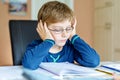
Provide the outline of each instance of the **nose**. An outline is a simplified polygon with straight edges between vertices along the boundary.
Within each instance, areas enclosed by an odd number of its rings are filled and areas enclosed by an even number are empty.
[[[67,33],[65,29],[62,33],[62,37],[66,37],[67,35]]]

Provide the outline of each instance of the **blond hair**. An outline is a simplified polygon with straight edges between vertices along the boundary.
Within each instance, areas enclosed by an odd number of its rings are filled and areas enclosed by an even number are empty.
[[[61,2],[55,1],[52,1],[45,3],[40,9],[38,13],[38,23],[41,19],[44,23],[45,22],[49,24],[63,21],[67,19],[69,19],[71,21],[73,18],[73,11],[65,4]]]

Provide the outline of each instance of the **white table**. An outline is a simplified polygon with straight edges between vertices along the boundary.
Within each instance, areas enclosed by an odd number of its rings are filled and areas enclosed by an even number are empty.
[[[40,68],[39,68],[36,70],[30,70],[26,69],[21,66],[1,66],[0,69],[0,80],[62,80],[51,73],[48,72]],[[75,78],[77,79],[73,78],[75,79],[68,79],[71,80],[89,80],[87,79],[92,80],[94,79],[90,78],[92,79],[88,78],[86,79],[80,78],[82,79],[78,78],[80,79]],[[98,79],[96,80],[100,80],[102,79]]]
[[[48,72],[41,69],[40,68],[36,70],[30,70],[26,69],[21,66],[1,66],[0,69],[0,80],[31,80],[29,79],[36,80],[53,80],[51,77],[54,75],[50,73],[48,73]]]
[[[0,69],[0,80],[28,80],[23,76],[22,75],[23,73],[22,66],[1,66]]]

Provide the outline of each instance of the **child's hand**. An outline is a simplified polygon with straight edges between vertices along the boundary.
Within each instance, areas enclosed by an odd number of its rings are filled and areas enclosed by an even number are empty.
[[[114,80],[120,80],[120,75],[114,74],[113,75]]]
[[[49,39],[50,39],[54,40],[52,36],[47,27],[47,25],[44,21],[44,23],[42,23],[41,19],[37,26],[37,28],[36,28],[38,33],[42,40]]]
[[[69,39],[71,40],[71,39],[76,33],[76,25],[77,21],[76,18],[74,18],[72,26],[73,28],[73,30],[71,34]]]

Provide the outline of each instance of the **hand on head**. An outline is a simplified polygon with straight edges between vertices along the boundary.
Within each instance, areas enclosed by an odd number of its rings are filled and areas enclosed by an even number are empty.
[[[54,39],[52,35],[48,29],[47,26],[46,22],[44,22],[44,23],[40,20],[38,24],[36,29],[38,33],[42,40],[49,39],[55,40]]]
[[[74,18],[72,23],[74,24],[72,24],[73,30],[71,34],[69,39],[71,40],[71,39],[76,33],[76,26],[77,22],[76,18]]]

